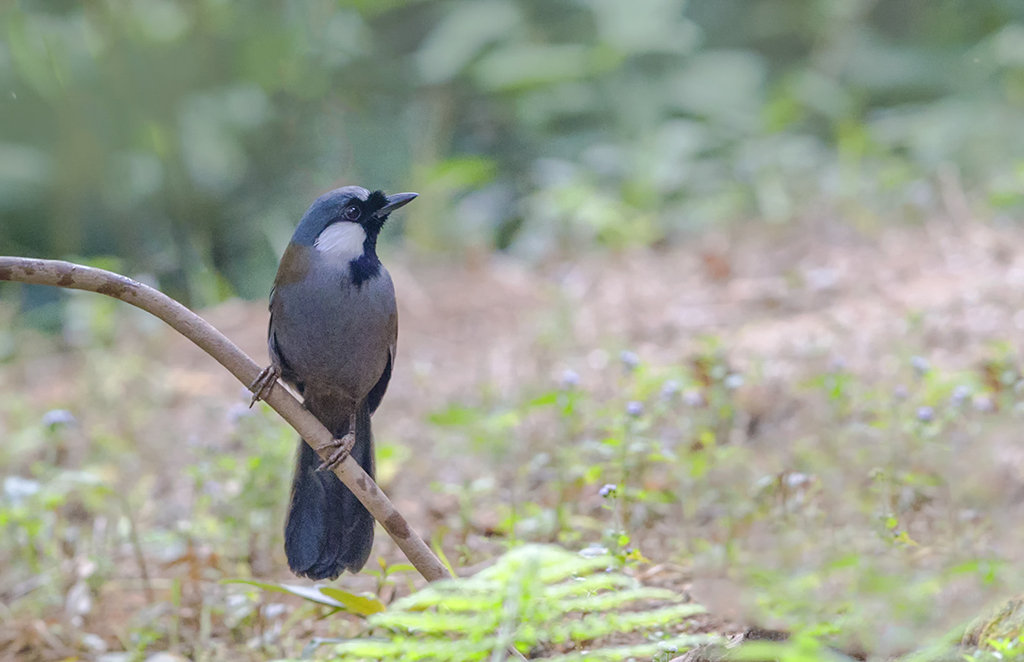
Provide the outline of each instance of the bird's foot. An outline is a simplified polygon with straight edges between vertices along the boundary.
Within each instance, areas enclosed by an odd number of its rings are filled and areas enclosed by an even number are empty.
[[[250,408],[259,400],[263,400],[269,393],[281,374],[280,368],[275,365],[270,365],[263,369],[249,387],[249,389],[253,394],[250,403]]]
[[[317,471],[332,471],[342,463],[349,455],[355,444],[355,433],[349,432],[340,439],[335,439],[331,442],[320,446],[315,449],[319,452],[330,449],[331,453],[327,460],[318,467]]]

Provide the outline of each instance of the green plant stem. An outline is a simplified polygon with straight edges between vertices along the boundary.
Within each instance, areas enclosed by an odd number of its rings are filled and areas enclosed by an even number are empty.
[[[118,491],[118,495],[124,515],[128,522],[129,528],[129,538],[142,580],[147,602],[153,604],[155,600],[152,584],[143,552],[138,532],[137,524],[128,499],[126,495],[122,491]]]

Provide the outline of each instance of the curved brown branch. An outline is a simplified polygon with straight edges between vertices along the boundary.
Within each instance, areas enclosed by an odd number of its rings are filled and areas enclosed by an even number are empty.
[[[161,319],[213,357],[246,386],[253,383],[261,368],[213,326],[181,304],[152,288],[129,278],[110,272],[62,261],[0,256],[0,281],[12,281],[61,287],[95,292],[115,298],[142,309]],[[349,487],[407,556],[410,561],[428,582],[450,577],[447,569],[414,531],[376,484],[350,456],[334,470],[342,482]],[[277,383],[264,400],[278,413],[314,448],[327,446],[333,439],[328,430],[285,389]],[[329,450],[320,455],[326,461]]]

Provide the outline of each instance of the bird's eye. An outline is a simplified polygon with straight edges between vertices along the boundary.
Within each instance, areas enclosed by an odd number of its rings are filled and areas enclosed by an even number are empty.
[[[345,220],[353,222],[358,221],[360,217],[360,209],[356,206],[353,205],[346,208],[343,212],[343,216]]]

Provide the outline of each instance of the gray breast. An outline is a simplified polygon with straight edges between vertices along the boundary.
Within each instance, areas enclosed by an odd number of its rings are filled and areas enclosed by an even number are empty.
[[[322,263],[312,265],[307,277],[300,282],[281,286],[275,291],[274,332],[283,357],[310,391],[357,402],[364,398],[383,373],[397,333],[397,314],[393,284],[387,271],[382,266],[380,275],[357,286],[352,283],[347,270]]]

